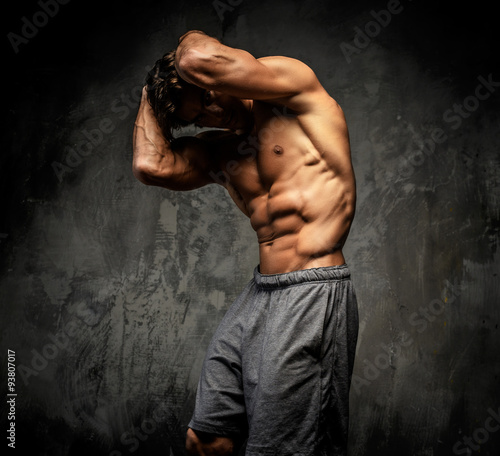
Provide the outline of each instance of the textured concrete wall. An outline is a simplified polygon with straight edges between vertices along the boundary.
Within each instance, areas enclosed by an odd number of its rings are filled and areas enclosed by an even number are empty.
[[[497,456],[500,446],[500,395],[498,240],[500,198],[499,113],[500,74],[491,11],[457,10],[422,1],[330,2],[223,0],[219,1],[65,2],[17,2],[4,31],[7,59],[3,96],[6,113],[2,131],[0,248],[1,252],[1,391],[7,395],[9,360],[15,364],[15,447],[29,449],[33,455],[76,455],[183,454],[183,439],[206,346],[222,315],[249,278],[258,260],[255,237],[247,221],[217,185],[182,194],[143,186],[131,176],[131,133],[146,70],[187,30],[196,27],[259,56],[286,55],[304,60],[343,107],[349,123],[359,194],[356,218],[345,250],[360,300],[360,335],[352,389],[351,454],[356,456],[481,454]],[[4,400],[0,406],[2,425],[9,429],[10,406]]]

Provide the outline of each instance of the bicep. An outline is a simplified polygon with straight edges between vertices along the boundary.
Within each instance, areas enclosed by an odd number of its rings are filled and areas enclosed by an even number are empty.
[[[178,62],[178,69],[182,77],[191,83],[206,89],[216,90],[243,99],[266,100],[275,100],[288,106],[292,109],[302,109],[303,94],[320,90],[321,86],[313,71],[301,61],[292,58],[277,56],[256,59],[249,52],[224,45],[214,40],[198,40],[199,45],[184,50]]]

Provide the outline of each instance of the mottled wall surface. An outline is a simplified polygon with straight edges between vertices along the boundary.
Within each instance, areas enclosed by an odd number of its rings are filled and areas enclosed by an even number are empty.
[[[176,2],[16,2],[3,34],[6,51],[1,166],[1,394],[8,394],[8,350],[15,352],[15,411],[16,449],[29,449],[33,455],[183,455],[184,432],[193,407],[195,390],[205,349],[222,315],[249,279],[258,259],[255,236],[248,222],[218,185],[182,194],[141,185],[131,174],[132,130],[145,71],[189,29],[201,29],[257,56],[285,55],[305,60],[344,110],[349,123],[358,191],[357,215],[345,250],[359,298],[360,332],[352,389],[350,454],[357,456],[481,454],[498,456],[500,447],[499,260],[500,177],[499,130],[500,73],[492,11],[449,8],[429,2],[404,0],[361,2],[220,0]],[[9,428],[7,400],[0,407],[3,429]]]

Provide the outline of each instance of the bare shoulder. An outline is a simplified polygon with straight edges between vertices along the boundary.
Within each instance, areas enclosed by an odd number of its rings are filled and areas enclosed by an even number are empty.
[[[285,105],[299,114],[306,113],[332,106],[330,96],[322,85],[313,69],[308,65],[300,60],[294,58],[283,56],[270,56],[257,59],[280,78],[287,81],[287,85],[294,89],[286,97],[274,100],[280,104]]]
[[[313,70],[307,64],[300,60],[292,57],[284,56],[266,56],[256,59],[261,63],[269,67],[271,67],[277,70],[294,70],[298,71],[301,75],[309,73],[309,74],[313,74]]]

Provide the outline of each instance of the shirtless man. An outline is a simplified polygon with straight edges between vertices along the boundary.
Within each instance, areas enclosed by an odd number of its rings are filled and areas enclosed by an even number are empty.
[[[159,60],[149,75],[135,124],[133,173],[141,182],[174,190],[190,190],[214,183],[224,186],[237,205],[250,220],[259,244],[259,264],[251,281],[225,315],[207,351],[198,388],[195,410],[188,428],[186,446],[189,455],[234,455],[246,438],[246,455],[346,455],[348,416],[348,398],[358,327],[356,298],[342,251],[353,219],[355,207],[355,181],[351,161],[347,126],[342,110],[321,85],[312,70],[300,61],[285,57],[255,58],[246,51],[229,47],[199,31],[190,31],[181,37],[176,49]],[[215,128],[195,136],[173,137],[172,130],[188,124]]]

